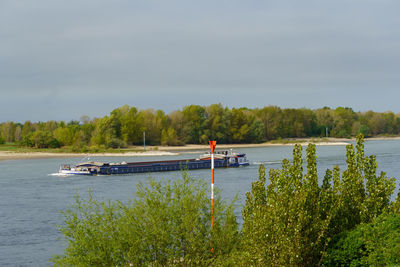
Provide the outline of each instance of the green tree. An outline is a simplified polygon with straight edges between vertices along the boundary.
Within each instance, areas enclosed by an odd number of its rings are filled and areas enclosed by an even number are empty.
[[[58,128],[58,123],[56,121],[52,120],[48,121],[43,123],[43,127],[42,129],[43,131],[52,132],[56,129]]]
[[[79,130],[79,139],[83,144],[88,145],[90,144],[90,140],[92,136],[92,134],[95,128],[95,125],[92,123],[88,123],[82,125]]]
[[[162,145],[175,146],[182,145],[182,142],[179,141],[176,133],[174,129],[170,127],[166,130],[164,129],[162,130],[161,139],[161,143]]]
[[[72,127],[59,127],[54,131],[54,135],[56,139],[57,139],[61,146],[70,145],[71,145],[75,142],[74,141],[75,134]]]
[[[337,218],[334,219],[335,224],[330,227],[337,228],[336,233],[352,229],[357,225],[363,222],[367,223],[384,212],[390,210],[390,198],[394,191],[395,185],[395,178],[388,178],[383,171],[378,175],[376,174],[377,164],[375,156],[366,157],[364,154],[364,140],[362,134],[357,137],[356,152],[352,144],[347,146],[346,158],[347,168],[342,174],[342,179],[337,186],[337,203],[338,211]]]
[[[399,191],[396,198],[394,203],[392,203],[392,208],[394,213],[399,214],[400,214],[400,189]]]
[[[126,146],[126,144],[118,137],[117,128],[120,123],[118,118],[115,114],[109,117],[107,115],[103,118],[95,120],[95,124],[96,126],[93,132],[92,138],[91,139],[91,143],[97,145],[105,145],[106,147],[117,148]]]
[[[320,201],[320,190],[318,183],[316,164],[315,145],[310,145],[307,150],[307,173],[303,176],[301,146],[297,144],[293,151],[293,161],[292,165],[287,159],[283,161],[281,170],[270,170],[270,183],[265,190],[265,168],[260,165],[259,180],[252,185],[251,193],[246,193],[246,204],[243,210],[243,242],[242,246],[246,248],[246,253],[243,254],[244,259],[254,265],[270,265],[274,266],[289,265],[317,265],[322,256],[322,252],[326,241],[323,237],[327,231],[330,219],[329,215],[321,216],[326,211]]]
[[[356,135],[361,134],[364,136],[368,137],[370,134],[370,130],[368,126],[364,124],[361,124],[361,122],[357,121],[353,124],[352,135]]]
[[[166,122],[167,118],[163,111],[159,110],[155,111],[153,109],[149,109],[147,110],[143,110],[139,112],[139,117],[140,115],[143,119],[143,130],[145,131],[146,137],[146,143],[150,145],[159,145],[161,142],[161,134],[164,127],[168,127],[168,123]]]
[[[327,130],[328,130],[328,137],[333,127],[334,129],[334,119],[333,110],[327,107],[323,107],[325,108],[315,110],[315,114],[317,122],[317,126],[320,136],[324,136],[325,138]]]
[[[142,144],[143,142],[143,131],[145,130],[142,115],[139,114],[137,109],[134,107],[130,107],[132,108],[127,108],[126,110],[121,117],[121,132],[123,140],[128,144]]]
[[[16,125],[14,122],[8,121],[8,122],[1,124],[1,130],[0,134],[5,141],[8,142],[14,142],[15,140],[15,133]]]
[[[228,133],[227,133],[229,137],[229,142],[232,143],[243,143],[249,140],[250,128],[248,121],[248,116],[249,114],[247,113],[245,108],[241,108],[239,109],[233,108],[231,112],[231,122]]]
[[[281,122],[282,115],[282,111],[279,107],[275,106],[269,106],[261,109],[256,109],[255,112],[256,116],[264,125],[264,135],[263,139],[266,140],[271,140],[276,139],[281,136],[279,131]]]
[[[55,148],[60,147],[60,145],[58,141],[54,137],[52,133],[51,132],[43,131],[35,131],[30,137],[30,141],[32,145],[36,148]]]
[[[333,241],[329,248],[323,263],[326,266],[390,266],[400,264],[400,214],[383,214],[373,219],[369,224],[360,224],[353,230],[344,232],[337,236]]]
[[[26,121],[23,126],[22,129],[22,138],[28,135],[34,131],[34,129],[32,123],[30,121]]]
[[[262,122],[254,118],[252,124],[251,122],[249,133],[247,142],[250,143],[259,143],[263,141],[264,132],[265,130],[264,126]]]
[[[400,205],[396,202],[391,204],[390,199],[394,189],[394,178],[388,178],[385,173],[376,174],[377,164],[374,156],[365,157],[364,152],[364,143],[363,136],[359,135],[357,140],[356,151],[352,145],[347,146],[347,168],[341,175],[339,167],[335,166],[333,170],[327,170],[321,186],[318,185],[316,162],[315,145],[309,145],[307,149],[307,173],[303,174],[301,146],[294,146],[292,163],[285,159],[280,170],[270,170],[269,175],[270,184],[266,187],[265,168],[260,165],[259,180],[253,183],[251,191],[246,194],[246,204],[243,210],[243,232],[242,247],[245,251],[241,256],[242,262],[248,262],[254,265],[293,265],[312,266],[319,265],[325,254],[326,247],[330,244],[334,243],[340,233],[353,229],[361,223],[369,223],[387,212],[397,212]]]
[[[335,125],[333,131],[332,129],[332,134],[337,137],[350,137],[351,135],[352,126],[356,118],[356,115],[354,111],[350,108],[338,107],[338,108],[334,110],[333,114],[334,122]]]
[[[311,110],[303,109],[286,109],[282,111],[281,123],[278,130],[280,137],[288,138],[312,136],[317,134],[317,120],[315,114]]]
[[[233,203],[228,206],[217,196],[215,204],[215,221],[213,231],[210,226],[210,209],[209,196],[206,185],[203,181],[192,179],[184,172],[182,178],[164,183],[150,179],[148,187],[139,182],[136,194],[136,199],[124,204],[120,202],[102,201],[95,200],[90,193],[88,200],[82,200],[77,196],[75,205],[64,212],[65,224],[59,227],[67,242],[67,247],[63,255],[55,256],[52,260],[56,266],[140,266],[199,265],[203,266],[211,265],[215,262],[222,262],[221,258],[227,258],[230,253],[234,251],[239,238],[238,227],[233,211]],[[215,249],[211,254],[211,247]]]
[[[182,111],[177,110],[172,112],[167,115],[168,126],[164,126],[163,129],[167,129],[167,128],[171,127],[175,130],[179,140],[181,140],[184,144],[184,131],[183,133],[184,125],[184,116],[182,112]]]
[[[192,144],[199,144],[201,140],[201,136],[203,135],[203,125],[206,119],[205,112],[205,108],[201,106],[197,105],[190,105],[184,107],[182,111],[184,124],[183,129],[183,134],[184,142]]]
[[[206,118],[204,122],[203,133],[201,137],[201,142],[206,143],[210,140],[217,140],[219,144],[228,143],[228,138],[227,133],[230,126],[231,114],[228,108],[223,108],[222,104],[214,104],[206,107]]]

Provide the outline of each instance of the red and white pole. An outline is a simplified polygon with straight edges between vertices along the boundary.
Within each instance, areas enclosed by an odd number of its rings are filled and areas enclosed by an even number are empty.
[[[211,150],[211,229],[213,228],[214,220],[214,152],[216,144],[216,141],[209,141],[210,146]]]
[[[213,229],[214,219],[214,152],[216,144],[216,141],[209,141],[210,146],[211,150],[211,230]],[[213,246],[211,246],[211,253],[215,252],[214,251]]]

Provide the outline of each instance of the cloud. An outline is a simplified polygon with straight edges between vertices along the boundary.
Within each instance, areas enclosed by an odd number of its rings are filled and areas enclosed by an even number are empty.
[[[16,118],[20,120],[34,115],[35,111],[17,110],[11,103],[26,98],[51,109],[50,102],[41,102],[44,95],[51,95],[51,99],[64,106],[53,115],[63,119],[88,114],[87,110],[101,114],[109,112],[111,105],[128,104],[146,108],[154,107],[170,110],[189,103],[208,103],[210,94],[215,95],[215,101],[234,106],[260,106],[264,103],[285,106],[303,106],[308,107],[349,104],[364,109],[385,110],[389,107],[396,112],[400,111],[392,99],[396,95],[399,82],[400,52],[399,17],[397,13],[400,3],[393,1],[334,1],[330,2],[312,1],[216,1],[84,1],[2,1],[0,7],[0,91],[9,101],[2,101],[2,109],[12,110],[8,113],[1,111],[0,121]],[[349,94],[351,100],[363,93],[364,105],[335,96],[339,93]],[[77,106],[73,113],[69,108],[72,102],[64,101],[66,95],[92,100],[87,102],[70,99]],[[377,90],[382,91],[386,101],[378,101],[370,95]],[[287,96],[298,96],[295,102]],[[43,120],[50,116],[42,112]]]

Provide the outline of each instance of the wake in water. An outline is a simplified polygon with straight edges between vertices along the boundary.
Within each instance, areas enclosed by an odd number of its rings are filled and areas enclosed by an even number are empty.
[[[52,174],[48,174],[48,176],[54,176],[63,177],[78,176],[83,177],[92,176],[90,175],[81,175],[71,174],[55,173],[50,173]],[[97,175],[92,175],[94,176],[98,176],[96,177],[103,176],[107,176],[107,177],[111,175],[95,174]]]
[[[267,165],[278,164],[282,162],[280,161],[266,161],[264,162],[251,162],[252,165],[262,165],[260,164]]]
[[[48,176],[53,176],[66,177],[74,175],[72,174],[55,173],[50,173],[52,174],[48,174]]]

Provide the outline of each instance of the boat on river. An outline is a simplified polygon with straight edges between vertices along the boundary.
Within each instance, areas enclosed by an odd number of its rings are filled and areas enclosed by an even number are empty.
[[[59,167],[59,174],[64,175],[108,175],[117,174],[140,173],[186,170],[205,169],[211,169],[211,152],[206,152],[198,158],[194,159],[167,160],[161,161],[135,162],[128,163],[123,161],[119,163],[107,163],[90,161],[82,162],[74,166],[66,164]],[[249,165],[245,153],[236,153],[231,150],[229,151],[219,151],[214,153],[214,168],[224,168],[245,166]]]

